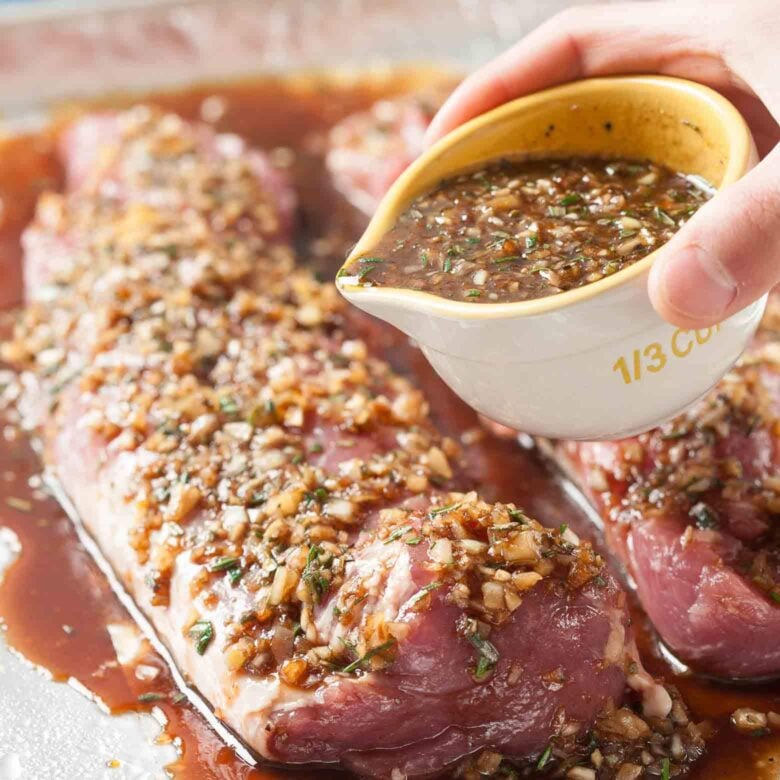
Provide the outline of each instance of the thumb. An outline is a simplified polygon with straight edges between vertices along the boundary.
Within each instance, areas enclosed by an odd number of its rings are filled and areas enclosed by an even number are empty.
[[[726,318],[756,300],[780,280],[780,145],[755,168],[708,203],[664,246],[650,272],[649,293],[654,307],[663,318],[675,325],[686,328],[707,327]]]

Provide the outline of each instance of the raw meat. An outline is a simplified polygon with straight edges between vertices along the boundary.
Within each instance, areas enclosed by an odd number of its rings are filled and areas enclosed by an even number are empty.
[[[780,513],[780,341],[777,327],[779,298],[774,294],[758,336],[737,365],[709,395],[688,412],[656,430],[621,442],[561,443],[554,449],[603,515],[608,540],[628,569],[646,612],[671,650],[698,670],[733,678],[774,676],[780,673],[780,558],[778,554],[777,520]]]
[[[701,737],[666,690],[642,671],[631,640],[625,597],[594,551],[564,527],[547,530],[512,505],[487,504],[463,489],[460,446],[433,430],[424,397],[344,331],[344,307],[335,290],[294,267],[284,208],[294,199],[258,152],[170,115],[139,107],[123,114],[85,118],[63,137],[70,193],[45,196],[25,241],[30,301],[3,355],[19,366],[49,467],[70,495],[85,524],[180,666],[222,717],[261,757],[288,763],[338,763],[368,777],[431,777],[463,760],[484,761],[497,770],[502,760],[575,762],[588,755],[589,730],[604,728],[616,770],[652,737],[658,766],[674,734],[684,741],[680,767],[701,752]],[[642,724],[638,739],[609,740],[609,724],[628,718]],[[642,700],[644,717],[626,708]]]
[[[373,213],[379,201],[393,182],[422,151],[424,135],[428,125],[446,96],[444,89],[421,93],[412,93],[378,101],[365,111],[350,115],[332,129],[326,162],[336,187],[354,206],[369,215]]]

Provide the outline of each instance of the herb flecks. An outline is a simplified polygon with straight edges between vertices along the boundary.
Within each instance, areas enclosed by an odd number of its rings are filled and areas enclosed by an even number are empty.
[[[717,515],[713,509],[704,502],[698,502],[689,510],[689,514],[695,521],[697,528],[707,530],[717,528],[719,524]]]
[[[429,514],[432,518],[442,514],[444,514],[457,509],[461,506],[462,502],[458,502],[440,507],[439,507],[429,511]]]
[[[164,694],[156,692],[148,692],[138,696],[138,701],[141,703],[148,703],[160,701],[166,698]]]
[[[316,545],[312,545],[308,553],[306,565],[301,576],[302,579],[307,586],[316,604],[319,603],[327,593],[330,587],[330,580],[324,573],[320,559],[324,554],[324,550],[320,547]]]
[[[476,681],[481,682],[488,678],[494,670],[499,660],[499,654],[494,645],[474,630],[467,634],[467,639],[477,651],[477,655],[476,664],[474,668],[473,675]]]
[[[360,669],[364,668],[373,658],[384,653],[394,646],[397,640],[394,637],[385,642],[368,650],[361,656],[340,669],[341,673],[346,674],[354,674]]]
[[[240,567],[240,558],[231,556],[226,556],[224,557],[218,558],[210,562],[207,567],[210,572],[223,572]]]
[[[399,539],[406,534],[413,530],[413,525],[407,525],[395,529],[387,538],[383,543],[383,544],[387,545]]]
[[[536,765],[536,770],[541,770],[545,768],[549,761],[552,755],[553,746],[551,742],[543,752],[540,757]]]
[[[195,647],[196,651],[199,655],[203,655],[214,638],[214,629],[211,621],[203,620],[199,620],[193,624],[188,633],[191,638],[195,640]]]
[[[421,602],[432,592],[442,587],[442,583],[439,581],[433,581],[423,587],[409,599],[408,606],[415,606]]]
[[[219,402],[220,410],[225,414],[231,416],[237,414],[239,411],[239,405],[235,398],[229,395],[227,395],[220,397]]]

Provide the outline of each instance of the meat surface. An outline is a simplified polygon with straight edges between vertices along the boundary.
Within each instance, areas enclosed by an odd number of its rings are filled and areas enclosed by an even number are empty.
[[[555,449],[603,516],[608,540],[632,577],[643,606],[668,648],[695,668],[718,676],[738,678],[780,675],[780,562],[777,525],[780,508],[780,331],[777,327],[780,298],[773,294],[760,331],[736,367],[695,407],[659,429],[624,441],[561,443]]]
[[[416,92],[378,101],[366,110],[350,115],[331,130],[326,163],[337,189],[356,207],[371,216],[382,197],[393,182],[423,150],[424,134],[431,120],[446,96],[444,88],[427,92]]]
[[[344,306],[334,288],[295,268],[288,240],[293,195],[265,158],[237,140],[140,106],[123,114],[85,117],[62,136],[69,192],[45,195],[25,239],[29,302],[3,355],[20,367],[28,405],[44,441],[47,465],[69,494],[88,529],[177,662],[226,723],[262,757],[288,763],[337,763],[367,777],[431,777],[469,757],[496,772],[503,761],[576,763],[592,751],[590,732],[606,734],[603,750],[615,771],[651,738],[658,771],[673,737],[683,740],[671,763],[681,769],[701,751],[701,738],[666,691],[644,673],[632,647],[625,595],[595,553],[564,526],[550,531],[511,505],[488,504],[464,488],[460,447],[433,429],[424,397],[344,330]],[[614,723],[638,722],[640,739],[614,738]]]

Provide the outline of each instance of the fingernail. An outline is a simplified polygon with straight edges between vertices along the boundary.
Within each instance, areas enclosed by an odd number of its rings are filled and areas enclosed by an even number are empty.
[[[698,245],[689,245],[683,250],[667,260],[662,272],[662,291],[669,306],[688,318],[714,321],[720,319],[724,316],[737,295],[737,287],[732,277],[720,261]]]

